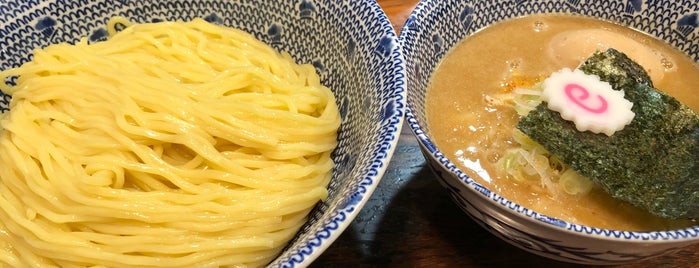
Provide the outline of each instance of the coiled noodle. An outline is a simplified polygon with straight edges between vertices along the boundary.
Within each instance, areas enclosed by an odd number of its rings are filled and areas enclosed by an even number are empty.
[[[52,45],[36,51],[33,60],[19,67],[0,72],[1,78],[16,77],[16,85],[0,85],[1,89],[12,96],[10,111],[0,116],[0,263],[14,267],[184,267],[261,266],[273,259],[302,226],[313,205],[325,198],[333,164],[330,155],[335,146],[340,119],[332,92],[322,84],[312,65],[297,65],[288,54],[278,52],[247,33],[197,19],[189,22],[164,22],[131,25],[102,42]],[[119,17],[109,22],[129,24]]]

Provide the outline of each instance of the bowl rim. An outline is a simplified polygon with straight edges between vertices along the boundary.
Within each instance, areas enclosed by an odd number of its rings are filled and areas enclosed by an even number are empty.
[[[305,247],[296,252],[283,250],[267,267],[293,267],[300,265],[304,267],[309,265],[313,262],[340,237],[353,221],[370,198],[378,186],[389,165],[397,146],[405,120],[405,114],[407,107],[407,83],[406,62],[401,44],[398,40],[398,35],[388,17],[376,1],[357,1],[357,5],[366,5],[378,16],[371,24],[381,28],[388,35],[384,36],[395,41],[389,57],[394,66],[392,71],[395,82],[391,87],[391,99],[395,105],[393,114],[384,120],[384,125],[382,129],[387,130],[380,135],[381,140],[377,142],[375,147],[369,148],[385,153],[376,155],[370,158],[371,165],[363,170],[360,175],[364,178],[349,194],[355,201],[334,210],[327,209],[324,214],[330,213],[334,214],[330,219],[317,227],[307,230],[313,233],[304,241],[296,241],[306,243]],[[287,260],[278,260],[281,255],[290,255]],[[381,84],[382,89],[388,89],[387,85]]]
[[[474,180],[453,163],[436,145],[424,129],[423,126],[427,127],[426,122],[420,122],[413,112],[413,103],[424,100],[418,100],[408,97],[405,115],[405,121],[418,141],[425,157],[429,157],[437,163],[441,169],[448,172],[451,178],[457,179],[461,185],[468,189],[470,193],[485,199],[490,204],[505,210],[536,225],[551,228],[573,235],[612,241],[622,241],[663,243],[690,242],[699,241],[699,223],[688,227],[667,230],[647,231],[634,231],[595,227],[563,220],[543,214],[512,201],[498,194],[489,187]],[[440,2],[431,0],[421,0],[408,16],[408,20],[403,24],[404,28],[414,22],[409,19],[424,17],[424,12],[433,11],[426,8],[433,2]],[[402,49],[410,48],[404,42],[408,37],[419,38],[414,31],[400,31],[399,40]],[[408,53],[404,51],[407,66],[406,70],[409,74],[412,67]],[[408,93],[415,86],[408,83]],[[445,54],[440,61],[449,54]]]

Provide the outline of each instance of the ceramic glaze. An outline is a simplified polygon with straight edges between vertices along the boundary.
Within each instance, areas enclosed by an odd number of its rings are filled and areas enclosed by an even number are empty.
[[[394,29],[381,9],[374,1],[338,0],[334,1],[295,0],[274,2],[255,0],[215,1],[211,0],[194,1],[178,0],[156,2],[137,0],[9,0],[0,2],[0,69],[15,67],[32,59],[32,50],[61,42],[73,42],[86,37],[89,42],[99,42],[108,38],[107,19],[119,15],[138,23],[204,18],[210,22],[238,28],[248,32],[280,51],[287,51],[298,63],[312,63],[324,84],[334,91],[343,122],[338,134],[338,145],[332,156],[335,163],[334,172],[329,187],[329,197],[309,214],[309,220],[281,254],[271,263],[269,267],[288,267],[307,266],[325,250],[350,223],[377,186],[390,160],[398,140],[403,120],[405,105],[405,85],[404,62]],[[8,112],[11,96],[0,92],[0,112]],[[13,84],[15,79],[9,79],[4,83]]]
[[[640,232],[597,228],[573,223],[544,215],[506,199],[468,176],[440,151],[431,138],[425,111],[425,97],[431,75],[450,49],[466,37],[483,28],[501,21],[531,14],[548,13],[563,13],[586,16],[614,22],[649,34],[663,40],[688,55],[695,61],[699,61],[699,2],[663,0],[649,4],[643,1],[608,0],[596,1],[562,0],[558,1],[546,0],[525,1],[521,0],[493,1],[477,0],[465,1],[449,0],[443,1],[425,0],[420,3],[407,19],[399,38],[406,60],[407,69],[408,99],[406,119],[412,131],[417,138],[428,165],[459,207],[483,227],[502,239],[529,252],[557,260],[576,263],[605,265],[627,263],[663,255],[685,246],[699,242],[699,226],[673,230]]]

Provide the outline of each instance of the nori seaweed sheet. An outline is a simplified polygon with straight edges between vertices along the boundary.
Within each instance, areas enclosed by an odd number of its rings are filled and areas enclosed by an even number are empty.
[[[546,103],[541,104],[519,121],[518,128],[579,173],[589,178],[614,197],[625,200],[658,216],[675,219],[682,218],[699,219],[699,135],[699,117],[689,108],[672,97],[654,89],[650,79],[642,67],[631,60],[624,54],[613,49],[597,52],[589,58],[579,67],[584,73],[598,75],[602,81],[609,82],[615,90],[624,90],[626,99],[634,103],[632,110],[635,114],[633,121],[622,130],[610,136],[577,130],[572,122],[562,119],[560,114],[547,108]]]

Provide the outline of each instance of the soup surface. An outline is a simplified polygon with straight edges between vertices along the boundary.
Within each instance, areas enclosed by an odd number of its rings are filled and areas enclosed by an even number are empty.
[[[624,230],[661,230],[693,225],[697,222],[686,220],[669,220],[656,217],[625,202],[612,198],[598,187],[583,195],[562,194],[548,191],[538,183],[521,182],[508,176],[496,166],[506,150],[517,145],[511,136],[520,117],[511,107],[498,106],[486,101],[489,95],[502,93],[511,90],[513,86],[526,86],[563,68],[575,68],[596,50],[612,47],[624,53],[646,68],[654,83],[655,87],[675,97],[695,111],[699,111],[699,99],[692,90],[699,87],[699,69],[693,61],[680,52],[658,40],[641,33],[622,26],[599,20],[569,15],[534,15],[502,22],[480,31],[465,39],[452,50],[438,67],[431,79],[426,102],[427,118],[431,136],[442,151],[446,155],[471,177],[508,199],[544,214],[571,222],[597,227]]]

